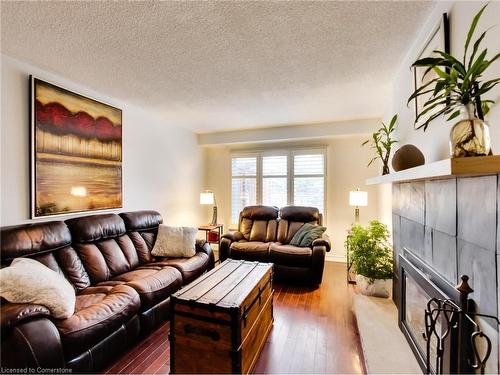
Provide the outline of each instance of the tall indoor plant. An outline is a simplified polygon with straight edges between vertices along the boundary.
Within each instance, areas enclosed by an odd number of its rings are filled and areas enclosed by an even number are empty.
[[[422,111],[416,116],[415,125],[417,129],[421,128],[425,131],[431,121],[442,115],[446,115],[448,121],[461,116],[462,120],[454,125],[450,133],[450,152],[452,157],[467,156],[488,155],[491,150],[488,125],[484,121],[484,117],[494,102],[493,100],[486,100],[481,98],[500,82],[499,77],[484,81],[483,76],[486,70],[500,57],[499,53],[488,59],[488,49],[480,50],[480,46],[488,31],[484,31],[472,44],[472,50],[469,48],[478,23],[487,5],[484,5],[474,17],[470,26],[464,46],[463,59],[458,58],[441,50],[433,51],[436,56],[422,58],[414,63],[412,67],[422,67],[426,68],[424,75],[435,73],[435,77],[414,91],[407,103],[421,96],[431,94],[430,98],[424,103]]]
[[[372,149],[374,149],[376,153],[375,157],[371,159],[367,166],[369,166],[378,159],[380,159],[382,163],[383,167],[382,174],[385,175],[390,173],[389,166],[389,161],[392,145],[398,141],[392,139],[392,134],[395,130],[395,126],[397,119],[397,114],[392,117],[392,118],[388,126],[382,122],[382,127],[372,134],[372,138],[365,141],[362,145],[363,146],[370,143]]]
[[[360,291],[364,294],[385,297],[389,297],[391,288],[391,280],[393,276],[393,264],[392,249],[389,243],[389,234],[387,226],[374,219],[367,227],[358,224],[354,224],[351,229],[345,243],[349,259],[353,267],[356,274],[356,282]]]

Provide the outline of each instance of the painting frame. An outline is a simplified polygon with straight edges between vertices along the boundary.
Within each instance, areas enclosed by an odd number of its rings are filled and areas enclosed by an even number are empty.
[[[97,99],[75,92],[64,87],[33,75],[29,75],[29,120],[30,128],[29,135],[30,161],[29,165],[30,181],[30,219],[51,218],[90,212],[107,212],[123,208],[123,113],[121,109]],[[84,208],[67,206],[48,212],[41,209],[41,186],[50,187],[50,180],[41,185],[40,178],[51,176],[57,177],[57,173],[51,175],[43,172],[40,168],[41,163],[39,142],[40,132],[40,106],[45,106],[49,103],[41,104],[38,94],[41,85],[50,88],[64,96],[75,99],[71,102],[73,107],[78,107],[78,103],[84,103],[91,109],[93,104],[98,111],[108,109],[113,116],[93,116],[83,109],[78,111],[65,108],[65,103],[51,102],[50,105],[58,105],[65,110],[73,120],[79,115],[83,114],[88,119],[95,120],[83,130],[94,131],[96,135],[86,137],[78,142],[73,141],[72,145],[93,142],[93,145],[101,145],[101,157],[70,154],[70,151],[62,152],[43,153],[45,156],[62,159],[51,163],[59,166],[67,164],[72,168],[77,169],[88,163],[101,163],[101,166],[95,166],[94,169],[113,170],[110,179],[114,193],[110,194],[109,204],[100,204],[106,199],[107,185],[102,183],[97,196],[93,195],[92,189],[88,189],[84,186],[75,186],[75,192],[81,194],[73,194],[73,187],[70,195],[79,197],[83,200],[88,196],[91,202],[94,196],[100,201]],[[61,138],[79,138],[75,128],[68,122],[65,127],[69,134],[56,134]],[[106,146],[112,152],[102,151]],[[55,181],[52,186],[61,187]],[[82,127],[77,130],[83,132]],[[101,135],[96,131],[101,130]],[[98,171],[97,177],[101,177]],[[60,202],[54,202],[55,206]]]
[[[416,61],[426,56],[431,56],[433,51],[437,49],[442,50],[447,53],[450,53],[450,35],[449,18],[447,13],[443,13],[439,20],[435,24],[419,51],[416,58],[412,61]],[[413,93],[422,86],[423,74],[427,68],[423,67],[412,67]],[[430,96],[430,94],[418,96],[414,100],[415,120],[423,109],[423,104],[427,101]],[[414,128],[418,129],[422,123],[423,123],[435,112],[432,112],[427,114],[424,118],[420,120],[418,126],[414,121]],[[430,80],[435,77],[428,73],[425,79]],[[446,72],[450,71],[447,67]]]

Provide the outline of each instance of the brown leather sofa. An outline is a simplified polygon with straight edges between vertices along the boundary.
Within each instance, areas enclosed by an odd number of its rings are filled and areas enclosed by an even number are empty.
[[[279,209],[275,207],[263,206],[248,206],[243,209],[239,216],[238,230],[223,235],[221,240],[220,251],[221,260],[228,258],[261,261],[274,263],[274,273],[276,278],[305,283],[321,284],[326,252],[330,251],[330,241],[326,235],[314,241],[310,247],[300,247],[288,245],[299,228],[305,223],[322,225],[322,217],[317,208],[296,206],[289,206]]]
[[[169,317],[169,299],[170,295],[214,266],[214,257],[209,244],[204,241],[197,241],[195,254],[192,258],[172,259],[155,259],[151,254],[159,225],[162,221],[160,214],[154,211],[135,212],[86,216],[73,219],[1,228],[1,264],[6,267],[16,257],[29,257],[35,259],[64,276],[73,285],[77,295],[74,315],[66,319],[53,319],[45,306],[26,304],[15,304],[2,300],[0,308],[1,322],[1,368],[69,368],[76,372],[89,372],[98,370],[142,335],[149,332]]]

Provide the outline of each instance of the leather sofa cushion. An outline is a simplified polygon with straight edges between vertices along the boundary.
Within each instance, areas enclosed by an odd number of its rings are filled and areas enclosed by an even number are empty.
[[[90,286],[90,278],[84,267],[80,258],[72,247],[65,247],[65,248],[32,257],[49,268],[67,278],[71,283],[77,292],[79,292]]]
[[[55,221],[51,222],[30,225],[26,225],[6,227],[2,228],[0,235],[0,243],[2,264],[10,263],[13,258],[24,256],[31,256],[42,253],[48,252],[65,247],[71,244],[71,235],[68,229],[64,223],[60,221]]]
[[[157,229],[159,225],[163,222],[161,215],[156,211],[142,210],[144,211],[138,211],[121,213],[120,215],[124,222],[127,231],[137,231],[152,230]]]
[[[299,229],[303,226],[304,222],[290,221],[283,219],[279,221],[278,225],[277,238],[277,242],[284,244],[288,244]]]
[[[262,206],[249,206],[244,208],[240,214],[239,227],[238,229],[246,240],[251,241],[268,242],[275,241],[277,225],[278,210],[276,207]]]
[[[93,215],[75,218],[64,221],[69,228],[74,242],[86,243],[116,237],[123,235],[126,231],[125,224],[121,217],[115,214],[104,214],[100,215]]]
[[[146,211],[142,211],[121,213],[120,215],[124,221],[127,232],[137,251],[140,264],[150,263],[154,260],[151,255],[151,251],[155,243],[159,225],[163,222],[161,215],[155,211]]]
[[[91,284],[95,285],[101,282],[109,280],[116,276],[134,269],[140,264],[138,251],[135,246],[133,241],[126,232],[125,224],[120,216],[113,214],[107,214],[103,215],[95,215],[71,219],[66,221],[74,240],[73,247],[77,252],[90,278]]]
[[[197,252],[193,257],[187,258],[174,258],[162,260],[156,263],[152,263],[155,265],[167,266],[171,266],[179,270],[182,275],[183,279],[183,285],[187,284],[191,282],[203,274],[207,268],[210,260],[209,256],[205,253],[201,252]]]
[[[132,288],[139,294],[141,302],[141,311],[145,310],[168,298],[182,286],[182,275],[177,269],[169,266],[164,266],[152,263],[140,267],[132,271],[124,273],[115,277],[109,281],[98,284],[102,286],[124,284]]]
[[[269,258],[270,262],[288,266],[303,267],[310,267],[312,260],[312,252],[311,248],[307,247],[300,247],[289,245],[284,245],[276,243],[271,243],[269,250]]]
[[[117,275],[127,272],[136,268],[139,264],[138,254],[131,239],[128,235],[122,235],[118,237],[98,240],[92,243],[75,243],[74,246],[78,253],[88,273],[93,285],[100,283],[98,282],[106,281]]]
[[[294,206],[287,206],[281,208],[279,214],[280,218],[285,220],[292,221],[303,222],[308,222],[321,225],[321,216],[318,209],[314,207]]]
[[[246,237],[249,241],[272,242],[276,240],[277,220],[257,220],[252,223],[248,223],[251,229],[249,233]]]
[[[65,352],[67,357],[71,358],[82,353],[104,339],[124,324],[138,312],[140,307],[140,298],[136,291],[131,287],[124,285],[119,285],[115,286],[107,286],[89,287],[76,297],[75,314],[69,318],[53,321],[59,331]]]
[[[269,206],[248,206],[244,207],[240,214],[240,218],[244,218],[252,220],[270,220],[278,218],[278,208]]]
[[[136,250],[139,259],[139,263],[142,264],[149,263],[153,261],[153,256],[151,255],[151,251],[154,245],[156,238],[156,233],[143,231],[145,232],[129,232],[128,235],[132,242]]]
[[[233,242],[230,247],[231,251],[230,256],[233,259],[242,259],[254,261],[268,261],[268,255],[269,247],[270,243],[266,242],[262,242],[254,241],[250,242],[244,241],[240,241],[238,242]]]

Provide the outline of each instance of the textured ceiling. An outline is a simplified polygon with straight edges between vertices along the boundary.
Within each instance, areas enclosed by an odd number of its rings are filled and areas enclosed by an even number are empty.
[[[1,2],[1,21],[2,53],[24,60],[102,93],[160,113],[168,122],[200,132],[281,124],[328,121],[381,115],[386,103],[392,71],[398,66],[418,30],[433,6],[432,2],[185,2]]]

